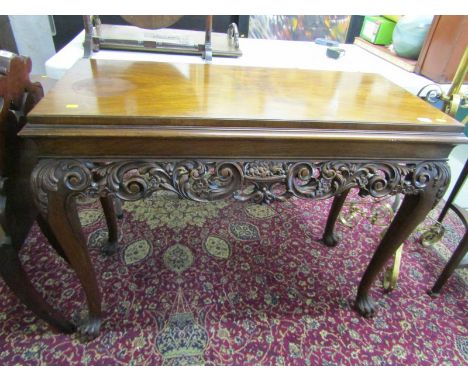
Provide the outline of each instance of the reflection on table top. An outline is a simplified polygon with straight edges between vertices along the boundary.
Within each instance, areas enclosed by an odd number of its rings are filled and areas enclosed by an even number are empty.
[[[377,130],[388,125],[403,125],[402,129],[418,129],[422,127],[436,131],[461,131],[461,124],[379,75],[366,73],[302,70],[282,68],[269,68],[179,63],[162,63],[138,61],[96,60],[82,59],[66,74],[29,115],[29,121],[33,123],[116,124],[183,125],[260,126],[265,124],[286,127],[309,127],[320,128],[330,123],[344,126],[350,124]]]

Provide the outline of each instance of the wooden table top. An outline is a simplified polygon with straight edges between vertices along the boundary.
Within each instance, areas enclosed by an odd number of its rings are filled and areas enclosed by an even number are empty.
[[[39,103],[29,115],[29,123],[36,124],[109,125],[194,126],[310,128],[318,129],[327,128],[345,129],[450,132],[460,132],[464,129],[461,124],[422,100],[379,75],[362,73],[226,66],[222,65],[96,60],[82,59],[74,66]]]

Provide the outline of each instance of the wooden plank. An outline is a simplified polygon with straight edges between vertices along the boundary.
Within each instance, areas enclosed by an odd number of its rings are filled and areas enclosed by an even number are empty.
[[[354,44],[371,53],[409,72],[414,72],[418,60],[413,60],[405,58],[399,56],[387,47],[373,44],[361,38],[356,37],[354,43]]]

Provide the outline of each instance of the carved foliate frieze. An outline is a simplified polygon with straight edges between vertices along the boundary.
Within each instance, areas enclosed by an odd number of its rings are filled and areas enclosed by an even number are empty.
[[[427,162],[411,163],[389,162],[331,161],[239,161],[184,160],[176,161],[150,160],[122,160],[100,163],[84,160],[64,159],[62,160],[42,160],[35,169],[32,178],[32,185],[35,192],[37,204],[43,213],[47,213],[47,203],[48,193],[60,191],[94,197],[98,196],[113,195],[123,200],[131,201],[144,198],[159,190],[171,191],[183,198],[204,202],[217,200],[231,197],[243,201],[251,200],[258,203],[267,203],[292,197],[322,199],[334,196],[350,188],[359,188],[361,196],[381,197],[399,193],[416,195],[429,189],[436,194],[436,202],[441,198],[447,187],[450,177],[449,169],[445,162]]]

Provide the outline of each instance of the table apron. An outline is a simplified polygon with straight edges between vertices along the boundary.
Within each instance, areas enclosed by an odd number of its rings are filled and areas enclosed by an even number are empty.
[[[449,183],[450,175],[449,167],[445,161],[422,161],[404,162],[400,161],[330,160],[237,160],[185,159],[175,160],[153,159],[131,159],[99,161],[82,159],[41,159],[32,173],[32,186],[37,204],[42,213],[47,214],[48,204],[48,196],[52,192],[93,197],[113,196],[128,201],[143,199],[158,191],[172,192],[180,197],[201,202],[214,201],[227,198],[264,203],[295,197],[314,199],[323,199],[338,195],[351,188],[358,188],[362,196],[369,195],[377,198],[399,193],[410,195],[417,195],[429,191],[436,194],[435,203],[442,197]]]
[[[420,142],[409,138],[404,140],[396,138],[391,140],[372,141],[355,139],[339,140],[305,139],[284,140],[264,138],[249,139],[223,138],[212,138],[208,140],[189,140],[174,138],[159,139],[139,138],[128,138],[124,140],[117,138],[96,138],[32,138],[38,148],[38,157],[49,158],[133,158],[137,157],[158,158],[229,158],[233,159],[254,158],[262,159],[269,158],[274,159],[294,158],[298,159],[317,158],[331,159],[336,158],[359,159],[396,159],[413,160],[446,159],[455,145],[452,141],[444,142],[443,139]]]

